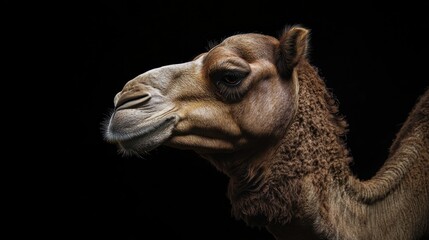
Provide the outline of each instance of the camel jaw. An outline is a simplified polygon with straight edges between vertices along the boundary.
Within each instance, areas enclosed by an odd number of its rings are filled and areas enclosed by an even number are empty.
[[[146,153],[156,148],[169,139],[173,132],[174,128],[178,121],[178,116],[171,114],[157,114],[158,117],[153,116],[147,119],[143,113],[137,109],[123,109],[114,112],[106,125],[104,136],[106,141],[118,145],[119,150],[125,154],[136,154],[138,155]]]

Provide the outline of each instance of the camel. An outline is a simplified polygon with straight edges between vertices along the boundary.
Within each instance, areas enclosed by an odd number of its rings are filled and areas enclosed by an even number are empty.
[[[309,61],[308,53],[310,29],[297,25],[285,27],[279,37],[255,33],[242,33],[231,36],[188,62],[164,66],[150,70],[127,82],[123,88],[114,98],[114,110],[105,126],[104,135],[107,142],[115,144],[123,154],[143,155],[162,145],[180,149],[191,149],[229,177],[227,195],[230,200],[233,216],[244,221],[250,226],[258,226],[266,229],[277,239],[419,239],[429,234],[429,88],[418,100],[392,143],[387,161],[371,179],[363,180],[353,175],[349,165],[353,160],[347,148],[345,138],[348,125],[344,117],[339,113],[337,102],[314,66]]]

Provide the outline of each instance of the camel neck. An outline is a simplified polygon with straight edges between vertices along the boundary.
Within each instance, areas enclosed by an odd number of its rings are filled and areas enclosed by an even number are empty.
[[[326,198],[325,194],[332,188],[343,187],[351,176],[351,172],[349,166],[351,159],[343,138],[346,133],[347,122],[338,114],[338,106],[333,96],[327,89],[324,82],[318,74],[316,69],[307,62],[303,62],[298,67],[299,89],[298,105],[296,115],[284,137],[280,143],[275,155],[270,161],[271,176],[277,176],[270,182],[275,182],[279,185],[293,183],[295,190],[288,198],[293,197],[289,216],[280,222],[288,221],[291,217],[306,218],[307,214],[308,197],[303,194],[309,192],[308,186],[314,186],[311,193],[316,197],[322,199]]]
[[[345,132],[346,123],[337,114],[337,106],[315,69],[308,62],[303,62],[298,67],[299,93],[296,114],[282,140],[278,142],[276,147],[261,156],[257,161],[262,164],[253,169],[253,173],[245,176],[252,176],[252,178],[242,180],[239,185],[235,180],[230,180],[229,195],[231,200],[233,215],[244,220],[251,225],[265,225],[271,223],[280,224],[289,223],[292,218],[305,218],[305,203],[302,198],[303,194],[304,179],[311,175],[314,184],[320,186],[318,191],[322,192],[336,182],[344,182],[350,174],[349,165],[350,160],[347,149],[341,139]]]

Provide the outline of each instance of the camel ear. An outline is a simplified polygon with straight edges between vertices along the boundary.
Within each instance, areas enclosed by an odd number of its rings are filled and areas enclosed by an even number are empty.
[[[309,33],[309,30],[301,27],[294,26],[292,27],[286,27],[283,32],[279,40],[279,45],[276,54],[276,62],[279,73],[283,78],[289,78],[292,72],[294,67],[298,64],[301,59],[305,57],[307,53]]]

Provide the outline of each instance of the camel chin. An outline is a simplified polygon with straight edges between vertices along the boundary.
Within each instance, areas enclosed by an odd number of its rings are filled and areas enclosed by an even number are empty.
[[[115,143],[118,145],[120,151],[127,155],[139,155],[144,154],[156,148],[169,139],[172,134],[175,124],[177,123],[178,117],[174,115],[155,116],[145,119],[146,115],[137,109],[123,109],[113,113],[107,125],[105,133],[105,137],[108,142]]]

